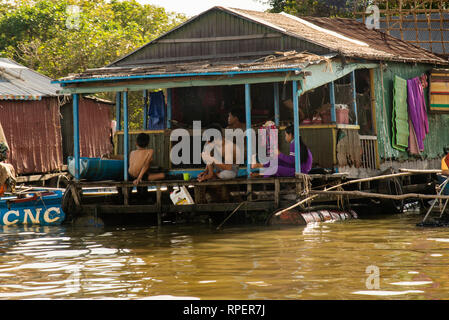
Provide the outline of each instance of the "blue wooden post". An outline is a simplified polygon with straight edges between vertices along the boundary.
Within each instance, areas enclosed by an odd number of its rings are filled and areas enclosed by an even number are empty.
[[[121,130],[121,106],[122,96],[121,92],[117,92],[116,95],[116,130],[119,131]]]
[[[148,104],[149,94],[148,90],[143,90],[144,107],[143,114],[143,130],[147,130],[148,126],[147,124],[148,116]]]
[[[166,124],[167,129],[171,129],[172,111],[172,99],[173,89],[169,88],[167,90],[167,126]]]
[[[294,123],[294,132],[295,154],[295,172],[296,174],[301,173],[300,154],[300,143],[299,122],[299,106],[298,87],[298,83],[297,81],[293,81],[292,86],[293,84],[293,101]]]
[[[124,133],[123,138],[124,144],[124,181],[128,181],[128,175],[129,153],[129,145],[128,120],[128,92],[124,91],[126,92],[123,92],[123,107],[124,129]]]
[[[329,85],[330,102],[331,106],[331,121],[332,123],[336,123],[336,116],[335,97],[335,93],[334,82],[330,82]]]
[[[245,102],[246,124],[247,146],[247,173],[249,179],[251,172],[252,150],[252,142],[251,121],[251,91],[250,84],[245,84]]]
[[[358,125],[358,121],[357,106],[357,100],[356,102],[357,95],[356,90],[355,75],[355,71],[352,71],[351,76],[351,81],[353,97],[353,108],[355,115],[355,125]]]
[[[280,115],[279,96],[279,87],[278,83],[274,83],[274,118],[276,126],[277,127],[279,127],[280,121]]]
[[[80,146],[79,125],[79,94],[73,94],[73,119],[74,141],[74,150],[75,172],[75,179],[78,180],[80,179]]]

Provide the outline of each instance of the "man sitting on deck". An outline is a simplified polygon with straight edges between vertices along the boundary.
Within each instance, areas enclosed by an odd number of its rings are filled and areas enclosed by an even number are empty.
[[[236,178],[238,174],[239,166],[237,162],[241,155],[239,147],[231,141],[222,137],[222,130],[221,126],[217,124],[214,124],[208,127],[208,130],[216,129],[219,133],[219,136],[215,136],[215,140],[206,142],[202,156],[203,161],[206,163],[206,169],[198,175],[198,181],[200,182],[217,178],[225,180]],[[209,153],[213,150],[215,152],[213,156]]]
[[[5,142],[0,142],[0,196],[2,196],[6,190],[9,185],[12,192],[15,192],[16,176],[14,167],[10,164],[3,162],[7,160],[9,153],[9,149]]]
[[[134,185],[138,185],[142,180],[154,181],[155,180],[161,180],[165,178],[165,173],[150,173],[150,165],[154,155],[154,149],[147,149],[149,142],[149,135],[145,133],[140,133],[137,137],[136,143],[137,149],[130,153],[129,162],[129,167],[128,171]]]

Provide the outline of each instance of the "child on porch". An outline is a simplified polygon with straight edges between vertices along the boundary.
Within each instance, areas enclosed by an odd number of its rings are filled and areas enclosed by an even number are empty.
[[[157,173],[150,173],[150,165],[153,159],[154,153],[154,149],[147,149],[149,142],[149,135],[145,133],[140,133],[137,137],[136,145],[138,150],[131,151],[129,159],[129,167],[128,171],[134,185],[138,185],[142,180],[154,181],[155,180],[161,180],[165,178],[165,174],[161,172]]]

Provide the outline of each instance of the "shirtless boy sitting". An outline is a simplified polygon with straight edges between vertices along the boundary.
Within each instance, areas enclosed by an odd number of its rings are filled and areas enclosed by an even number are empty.
[[[149,142],[149,135],[144,133],[140,133],[137,137],[136,145],[138,150],[131,151],[129,159],[129,167],[128,171],[131,179],[133,179],[133,184],[138,185],[142,180],[146,180],[151,181],[165,179],[165,173],[149,173],[151,161],[153,160],[154,150],[152,149],[147,149]]]

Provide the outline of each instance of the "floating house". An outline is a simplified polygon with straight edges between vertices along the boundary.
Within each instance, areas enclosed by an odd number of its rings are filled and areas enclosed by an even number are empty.
[[[294,123],[295,144],[298,151],[300,135],[312,152],[314,161],[313,166],[334,173],[328,176],[338,179],[342,177],[354,178],[374,176],[389,168],[438,168],[444,145],[449,145],[449,137],[443,133],[449,122],[447,115],[431,112],[425,108],[428,130],[420,140],[425,146],[411,152],[408,143],[410,136],[417,135],[409,121],[406,98],[407,85],[399,80],[421,79],[422,94],[428,99],[428,89],[422,84],[433,69],[447,66],[448,61],[428,51],[375,30],[370,30],[356,20],[307,17],[300,18],[284,13],[269,13],[221,7],[213,7],[147,44],[105,67],[90,70],[59,79],[63,94],[73,95],[76,142],[82,132],[77,123],[79,99],[84,95],[102,92],[115,92],[117,96],[117,113],[116,153],[124,155],[124,183],[114,184],[124,188],[130,185],[127,172],[129,151],[133,150],[136,133],[128,130],[128,92],[140,90],[145,97],[149,91],[163,90],[167,103],[156,113],[145,106],[143,128],[151,137],[151,147],[156,149],[156,165],[170,173],[189,172],[193,178],[200,169],[196,165],[174,164],[170,161],[170,151],[177,142],[169,138],[174,129],[183,128],[193,135],[192,121],[201,121],[203,127],[213,122],[225,123],[228,111],[238,106],[245,113],[246,128],[259,128],[265,121],[272,120],[280,130],[279,136],[280,150],[287,153],[288,147],[283,141],[283,130],[288,123]],[[296,178],[249,179],[252,144],[257,143],[248,135],[246,162],[240,169],[240,180],[225,182],[229,184],[245,184],[246,192],[238,194],[256,195],[252,185],[273,186],[274,192],[270,202],[254,204],[254,210],[280,207],[285,182],[296,186],[296,194],[300,193],[302,177],[298,155],[296,159]],[[156,182],[147,184],[158,187],[157,205],[136,209],[147,212],[180,211],[182,206],[163,205],[159,187],[184,184],[180,182]],[[215,210],[213,206],[201,207],[204,184],[189,181],[184,183],[195,187],[195,203],[189,210]],[[79,165],[80,153],[75,146],[75,180],[82,184]],[[151,113],[164,127],[148,131]],[[104,206],[100,210],[116,212],[124,207]],[[224,181],[215,181],[208,184],[223,185]],[[231,201],[228,209],[235,207],[236,202]],[[124,205],[128,205],[126,191]],[[216,210],[225,210],[222,204]],[[123,117],[124,127],[119,127]]]
[[[7,58],[0,58],[0,122],[10,149],[10,157],[8,161],[14,166],[18,175],[23,176],[22,181],[31,181],[38,179],[50,178],[65,170],[67,161],[67,148],[73,151],[73,130],[67,135],[67,131],[73,128],[73,117],[71,97],[62,95],[56,92],[62,88],[57,84],[51,83],[51,79],[36,72]],[[80,151],[82,155],[93,157],[102,155],[112,151],[111,136],[111,102],[85,97],[80,101],[80,124],[83,128],[83,132],[80,138]]]

